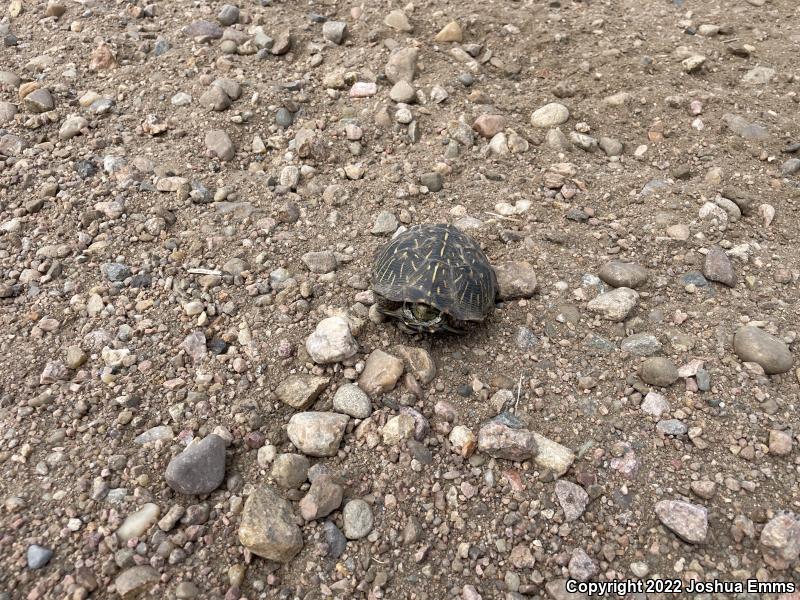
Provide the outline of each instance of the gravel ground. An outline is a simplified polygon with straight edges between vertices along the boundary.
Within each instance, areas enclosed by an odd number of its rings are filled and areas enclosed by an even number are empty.
[[[566,589],[567,581],[607,583],[625,579],[661,582],[651,593],[630,592],[628,598],[800,598],[789,584],[800,581],[800,324],[800,103],[800,8],[794,0],[636,0],[373,3],[262,0],[237,6],[203,2],[4,1],[0,27],[0,415],[0,599],[177,598],[559,599],[588,597]],[[382,319],[369,286],[373,257],[393,234],[418,223],[453,223],[480,243],[500,277],[497,310],[465,336],[409,336]],[[759,589],[691,591],[690,582],[785,582]]]

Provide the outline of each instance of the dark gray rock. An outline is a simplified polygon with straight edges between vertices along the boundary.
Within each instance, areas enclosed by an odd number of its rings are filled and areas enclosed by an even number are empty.
[[[210,493],[222,483],[225,473],[225,441],[215,434],[210,434],[201,440],[190,445],[182,452],[171,460],[166,469],[165,478],[168,485],[176,492],[187,495],[202,495]]]
[[[105,277],[112,282],[121,282],[131,276],[131,270],[129,266],[119,263],[107,263],[101,266],[101,270]]]
[[[701,368],[697,370],[696,376],[696,380],[698,387],[699,391],[708,391],[710,388],[710,373],[706,370]]]
[[[221,8],[217,18],[221,24],[227,26],[232,25],[238,22],[240,14],[239,8],[233,5],[227,4]]]
[[[654,335],[647,333],[638,333],[630,336],[621,343],[622,350],[636,356],[651,356],[657,353],[661,350],[662,346],[660,342]]]
[[[796,173],[800,172],[800,159],[796,158],[791,158],[783,163],[781,167],[781,174],[784,178],[795,174]]]
[[[281,106],[276,112],[275,118],[275,122],[279,127],[286,128],[292,125],[294,118],[294,114],[285,108]]]
[[[704,265],[704,274],[707,279],[721,283],[729,287],[735,287],[737,282],[737,276],[732,265],[730,260],[724,250],[718,246],[713,246],[708,252],[705,258]]]
[[[583,340],[583,345],[589,353],[594,355],[603,354],[608,354],[612,352],[616,349],[615,345],[610,341],[605,338],[594,333],[588,333]]]
[[[156,40],[153,47],[153,52],[154,56],[161,56],[170,50],[171,46],[169,40],[163,37],[159,36]]]
[[[332,521],[326,521],[323,527],[324,534],[327,545],[327,554],[330,558],[337,559],[343,554],[346,548],[347,539],[338,527]]]
[[[422,443],[412,439],[406,441],[406,446],[412,458],[425,465],[433,464],[433,455],[430,449]]]
[[[217,25],[205,20],[197,20],[182,29],[183,33],[189,37],[193,38],[200,43],[208,42],[214,39],[220,39],[223,34],[223,30]]]
[[[709,285],[708,281],[703,274],[698,271],[690,271],[681,276],[679,281],[683,286],[692,285],[699,287],[705,287]]]
[[[524,352],[532,349],[538,345],[539,341],[535,334],[528,327],[522,326],[517,329],[514,339],[516,347]]]
[[[441,174],[434,172],[429,172],[421,175],[420,178],[420,184],[426,187],[430,192],[438,192],[442,190],[443,186],[443,178]]]

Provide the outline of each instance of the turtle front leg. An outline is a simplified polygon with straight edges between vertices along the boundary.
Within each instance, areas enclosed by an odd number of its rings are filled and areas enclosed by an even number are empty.
[[[453,326],[449,322],[445,321],[441,326],[442,330],[458,335],[463,335],[468,332],[464,329],[458,328]]]
[[[421,333],[420,331],[416,330],[409,326],[402,320],[398,320],[397,323],[398,328],[405,333],[411,335],[415,335]]]
[[[380,313],[387,317],[398,319],[403,319],[403,303],[390,302],[380,297],[377,302],[377,308]]]

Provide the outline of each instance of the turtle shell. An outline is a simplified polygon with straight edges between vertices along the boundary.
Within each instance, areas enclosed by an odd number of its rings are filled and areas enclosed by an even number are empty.
[[[392,302],[425,303],[459,321],[481,321],[490,313],[494,306],[497,288],[496,275],[487,258],[477,242],[452,225],[437,224],[415,226],[398,235],[378,252],[372,275],[372,287],[375,293]]]

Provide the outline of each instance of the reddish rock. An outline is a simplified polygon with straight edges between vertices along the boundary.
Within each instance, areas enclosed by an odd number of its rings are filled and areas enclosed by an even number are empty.
[[[89,68],[94,71],[110,70],[117,67],[116,57],[110,47],[105,43],[101,43],[92,53]]]
[[[504,130],[506,125],[506,121],[505,117],[498,115],[485,114],[479,116],[475,121],[472,128],[483,137],[489,139],[493,137]]]

